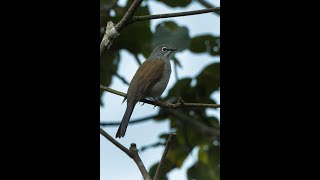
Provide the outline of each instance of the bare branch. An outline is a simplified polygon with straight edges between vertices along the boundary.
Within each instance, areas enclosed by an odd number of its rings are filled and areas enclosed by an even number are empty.
[[[214,6],[207,2],[208,1],[203,0],[199,0],[197,1],[205,7],[208,8],[213,8]]]
[[[119,23],[114,26],[112,22],[111,21],[109,22],[108,23],[105,34],[101,42],[100,47],[100,62],[102,58],[102,56],[106,51],[111,46],[113,39],[117,37],[122,29],[129,24],[129,22],[142,1],[143,0],[135,0],[131,5],[124,16],[120,21]]]
[[[187,16],[200,14],[214,12],[220,12],[220,7],[217,7],[213,8],[209,8],[201,10],[190,11],[184,12],[174,13],[164,14],[152,15],[140,16],[136,16],[132,17],[131,21],[128,23],[132,23],[138,21],[142,21],[154,19],[167,18],[174,17]]]
[[[153,119],[159,116],[157,115],[151,115],[153,116],[148,116],[140,119],[132,120],[129,121],[129,124],[133,124],[143,122],[148,120]],[[113,122],[105,123],[107,122],[103,123],[104,122],[100,123],[100,126],[119,126],[120,124],[120,122]]]
[[[138,154],[138,151],[136,147],[136,144],[132,143],[130,148],[129,150],[122,145],[114,139],[107,133],[101,128],[100,129],[100,134],[104,136],[106,138],[112,143],[124,152],[131,158],[132,158],[137,165],[139,169],[145,180],[151,180],[151,179],[141,159]]]
[[[161,173],[162,168],[167,154],[169,149],[172,142],[172,141],[176,135],[175,133],[171,133],[167,141],[165,149],[162,156],[161,161],[160,161],[155,174],[154,179],[155,180],[159,180]]]
[[[113,73],[116,77],[120,79],[124,84],[129,85],[129,82],[122,76],[117,73]]]
[[[112,143],[124,152],[130,157],[133,158],[133,156],[130,151],[114,139],[107,133],[101,128],[100,129],[100,134],[104,136],[106,138]]]
[[[151,101],[146,99],[143,99],[139,102],[142,102],[153,105],[158,106],[165,108],[169,108],[174,109],[190,107],[199,107],[206,108],[204,107],[216,108],[220,108],[220,105],[218,104],[213,104],[195,103],[187,103],[182,100],[182,98],[179,98],[178,102],[174,104],[166,102],[163,102],[159,100],[155,101]],[[125,97],[126,95],[125,93],[115,90],[111,88],[100,85],[100,89],[104,90],[117,95]]]
[[[142,151],[144,151],[150,148],[155,148],[156,147],[165,145],[165,143],[161,142],[157,142],[155,143],[143,146],[139,149]]]
[[[143,163],[142,162],[142,161],[138,154],[138,149],[136,148],[136,144],[132,143],[130,149],[131,154],[133,154],[133,159],[137,165],[145,180],[151,180],[151,179]]]
[[[135,59],[139,66],[142,64],[138,56],[139,55],[134,55]]]

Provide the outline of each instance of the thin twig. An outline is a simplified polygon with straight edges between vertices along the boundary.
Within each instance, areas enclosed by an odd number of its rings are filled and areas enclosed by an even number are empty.
[[[113,73],[116,77],[120,79],[124,84],[129,85],[130,83],[122,76],[117,73]]]
[[[160,161],[155,174],[154,179],[155,180],[159,180],[161,174],[161,170],[162,170],[165,159],[169,149],[172,142],[172,141],[176,135],[175,133],[171,133],[167,141],[165,149],[162,156],[161,161]]]
[[[135,59],[139,66],[142,64],[138,56],[136,55],[134,55]]]
[[[175,13],[162,14],[154,15],[136,16],[132,17],[132,18],[129,22],[129,23],[133,23],[133,22],[149,20],[154,19],[167,18],[174,17],[187,16],[200,14],[214,12],[220,12],[220,7],[216,7],[214,8],[209,8],[200,10],[190,11]]]
[[[100,129],[100,134],[104,136],[106,138],[112,143],[124,152],[130,157],[133,158],[133,156],[130,151],[114,139],[107,133],[101,128]]]
[[[176,61],[174,64],[174,73],[176,78],[176,82],[179,81],[178,73],[177,69],[178,65]]]
[[[153,116],[148,116],[143,118],[134,120],[130,120],[129,122],[130,126],[132,124],[143,122],[148,120],[153,119],[158,117],[158,115],[151,115]],[[107,122],[103,122],[99,124],[101,125],[99,126],[119,126],[120,124],[120,122],[113,122],[105,123]]]
[[[151,180],[151,179],[141,159],[138,154],[138,151],[136,147],[136,144],[132,143],[129,150],[122,145],[114,139],[107,133],[101,128],[100,129],[100,134],[102,135],[115,145],[124,152],[131,158],[132,158],[137,165],[139,169],[145,180]]]
[[[161,142],[157,142],[155,143],[143,146],[139,149],[142,151],[144,151],[150,148],[155,148],[156,147],[165,145],[165,143]]]
[[[197,0],[200,4],[207,8],[214,8],[214,6],[206,1],[207,0]]]
[[[178,102],[174,104],[166,102],[163,102],[159,100],[155,101],[151,101],[146,99],[143,99],[139,102],[143,102],[152,105],[159,106],[165,108],[169,108],[174,109],[190,107],[200,107],[205,108],[203,107],[216,108],[220,108],[220,105],[218,104],[213,104],[195,103],[187,103],[182,100],[182,98],[179,98]],[[100,85],[100,89],[104,90],[117,95],[125,97],[126,95],[125,93],[115,90],[111,88]]]

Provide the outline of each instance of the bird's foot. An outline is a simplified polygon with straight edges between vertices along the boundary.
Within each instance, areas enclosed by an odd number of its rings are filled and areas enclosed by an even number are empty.
[[[154,101],[155,105],[154,104],[153,110],[158,104],[157,103],[158,99],[157,99],[153,97],[152,97]]]
[[[145,103],[146,102],[139,102],[139,103],[142,107]]]

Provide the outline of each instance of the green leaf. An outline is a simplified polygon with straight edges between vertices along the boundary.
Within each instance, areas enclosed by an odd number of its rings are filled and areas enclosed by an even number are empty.
[[[207,166],[203,163],[200,161],[196,162],[191,168],[189,168],[187,172],[188,178],[188,180],[219,180],[218,178],[214,176],[214,171]]]
[[[208,117],[208,120],[212,127],[219,128],[220,128],[220,125],[218,119],[215,117]]]
[[[135,55],[142,53],[145,57],[149,56],[152,51],[152,47],[150,46],[151,42],[152,34],[150,27],[150,21],[142,21],[144,22],[139,22],[128,25],[127,27],[120,32],[120,36],[117,37],[114,41],[111,47],[112,50],[118,51],[124,49]],[[140,6],[137,10],[135,14],[136,16],[143,15],[150,15],[149,9],[148,6]],[[115,23],[119,22],[121,18],[124,14],[120,14],[122,15],[117,15],[117,17],[111,17],[108,19],[112,21]],[[128,4],[130,5],[129,1]]]
[[[209,180],[207,179],[214,180],[220,180],[220,148],[221,147],[212,145],[208,146],[209,145],[200,147],[198,155],[199,161],[194,164],[187,172],[188,176],[188,180],[194,179],[201,180]]]
[[[185,7],[191,3],[193,1],[191,0],[157,0],[169,6],[174,7]]]
[[[193,89],[191,87],[191,83],[192,79],[190,78],[186,78],[179,80],[175,85],[175,86],[171,88],[168,94],[168,98],[176,97],[177,98],[181,97],[185,100],[187,100],[183,98],[188,98],[188,100],[193,93],[194,95]]]
[[[220,56],[220,37],[218,37],[210,35],[200,35],[202,36],[198,36],[191,39],[190,50],[195,53],[202,53],[206,52],[212,55],[216,56]]]
[[[196,88],[198,93],[203,97],[209,97],[212,93],[213,92],[219,88],[220,84],[220,63],[213,63],[202,70],[202,72],[196,77],[197,81]]]
[[[203,164],[208,165],[209,163],[209,157],[207,152],[204,147],[205,146],[200,146],[198,154],[198,158],[200,162],[201,161]]]
[[[188,179],[207,180],[207,179],[214,180],[220,180],[220,148],[219,146],[215,146],[211,145],[201,146],[198,153],[199,161],[197,162],[189,169],[188,170],[187,175],[188,173]]]
[[[156,30],[152,38],[152,46],[153,48],[157,46],[162,44],[166,44],[176,48],[178,48],[178,52],[186,49],[189,47],[190,41],[189,32],[187,27],[179,26],[175,23],[172,21],[167,21],[162,23],[161,23],[156,26]]]
[[[175,165],[170,162],[171,161],[166,160],[163,165],[162,168],[160,176],[160,180],[166,180],[168,179],[167,174],[169,172],[176,167]],[[153,178],[154,178],[156,172],[157,166],[158,168],[159,163],[154,164],[150,169],[149,172],[150,177]]]
[[[179,140],[179,137],[176,137],[172,142],[166,158],[168,160],[177,167],[181,167],[182,166],[184,161],[189,154],[192,150],[192,146],[191,148],[186,147],[184,143]],[[159,136],[161,137],[160,138],[165,140],[166,142],[170,134],[163,134]],[[177,136],[180,136],[179,133],[177,133]]]
[[[182,68],[182,65],[181,65],[179,60],[174,56],[173,55],[172,59],[174,63],[177,67]]]

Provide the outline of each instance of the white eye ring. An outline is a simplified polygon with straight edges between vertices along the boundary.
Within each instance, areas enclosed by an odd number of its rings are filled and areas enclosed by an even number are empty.
[[[166,52],[167,50],[166,46],[165,48],[164,46],[162,49],[163,52]]]

